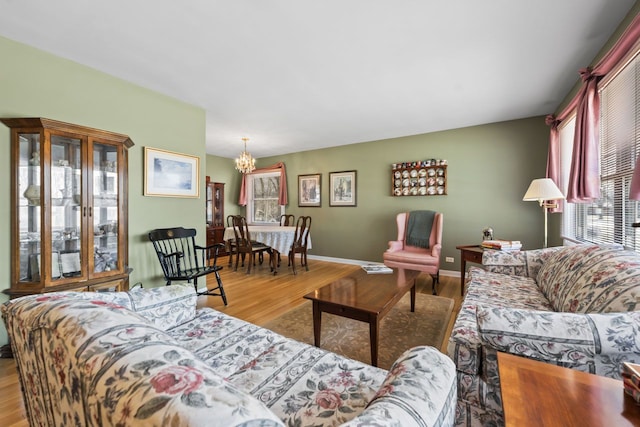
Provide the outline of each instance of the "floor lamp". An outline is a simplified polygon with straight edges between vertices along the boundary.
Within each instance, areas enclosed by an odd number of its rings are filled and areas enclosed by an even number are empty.
[[[543,210],[544,214],[544,248],[547,248],[547,217],[548,209],[558,207],[558,203],[548,202],[553,200],[566,199],[551,178],[542,178],[540,179],[534,179],[531,183],[524,196],[522,201],[538,201]]]

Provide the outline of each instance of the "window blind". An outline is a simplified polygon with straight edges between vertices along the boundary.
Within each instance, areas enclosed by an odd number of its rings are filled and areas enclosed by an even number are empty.
[[[628,200],[629,188],[637,156],[640,152],[640,60],[638,55],[621,69],[600,91],[600,151],[601,199],[592,203],[570,205],[563,229],[568,238],[583,242],[602,243],[619,243],[629,248],[640,250],[640,229],[630,227],[638,218],[638,202]],[[569,135],[561,135],[561,143],[565,142]]]

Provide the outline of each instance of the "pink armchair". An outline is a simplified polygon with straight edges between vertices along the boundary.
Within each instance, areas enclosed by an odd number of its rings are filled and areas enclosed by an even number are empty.
[[[442,213],[435,213],[431,230],[425,230],[424,235],[428,235],[429,243],[428,248],[408,245],[406,242],[406,236],[409,217],[409,212],[404,212],[397,215],[396,219],[397,223],[398,234],[397,241],[389,241],[389,249],[383,253],[384,264],[393,268],[404,268],[424,272],[430,274],[433,280],[432,285],[432,291],[435,296],[436,293],[436,283],[439,283],[439,270],[442,240],[443,218]]]

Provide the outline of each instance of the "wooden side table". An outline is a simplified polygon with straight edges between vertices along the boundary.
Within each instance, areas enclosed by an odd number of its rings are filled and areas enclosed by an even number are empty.
[[[631,397],[625,395],[622,381],[582,372],[505,353],[498,353],[498,360],[505,421],[505,426],[531,427],[558,426],[572,426],[589,427],[614,426],[619,427],[640,425],[640,408]]]
[[[461,295],[464,295],[464,290],[466,271],[466,263],[471,262],[481,264],[482,260],[483,248],[479,245],[461,245],[456,247],[456,249],[460,250],[461,258]]]

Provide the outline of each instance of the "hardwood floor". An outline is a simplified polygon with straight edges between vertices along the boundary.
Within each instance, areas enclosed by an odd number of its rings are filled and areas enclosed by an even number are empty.
[[[342,264],[313,260],[309,260],[309,272],[302,268],[297,268],[298,274],[294,276],[290,267],[286,267],[287,258],[283,257],[279,273],[275,276],[269,273],[268,262],[260,265],[249,275],[239,268],[237,272],[227,267],[227,258],[219,259],[219,264],[224,266],[221,275],[229,303],[226,308],[219,297],[199,297],[198,306],[209,306],[234,316],[256,324],[262,325],[304,302],[302,296],[325,284],[360,268],[356,265]],[[22,401],[20,387],[13,359],[0,359],[0,426],[11,426],[28,427]],[[440,276],[440,283],[437,287],[438,295],[454,299],[454,309],[446,336],[449,335],[461,303],[459,277]],[[417,288],[419,292],[431,293],[431,279],[429,275],[419,275]],[[441,351],[446,352],[446,339]]]

